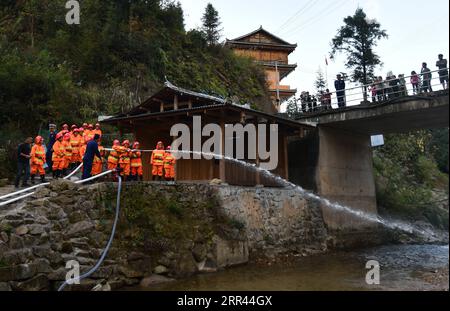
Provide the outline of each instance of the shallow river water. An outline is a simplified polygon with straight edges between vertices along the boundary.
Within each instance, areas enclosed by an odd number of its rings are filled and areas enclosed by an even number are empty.
[[[292,291],[357,290],[448,290],[449,246],[423,245],[403,245],[401,246],[386,246],[347,252],[339,252],[295,260],[284,263],[277,263],[272,265],[252,264],[233,268],[216,273],[199,275],[186,279],[172,282],[146,289],[135,288],[132,290],[193,291],[201,290],[206,291],[217,290],[232,291],[269,291],[288,290]],[[378,261],[381,267],[380,276],[380,285],[367,285],[366,280],[366,263],[370,260]]]

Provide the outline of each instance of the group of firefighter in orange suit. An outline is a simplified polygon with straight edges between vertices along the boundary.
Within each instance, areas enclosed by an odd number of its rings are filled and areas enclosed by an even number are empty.
[[[114,140],[112,150],[109,154],[108,159],[108,170],[120,168],[120,174],[125,180],[138,181],[143,181],[143,174],[142,151],[140,151],[140,143],[135,141],[131,147],[130,140],[125,140],[121,144],[119,140]],[[169,146],[166,151],[162,142],[158,142],[156,149],[152,151],[150,164],[152,165],[152,180],[158,180],[175,181],[175,165],[176,161],[170,150]]]
[[[102,131],[100,128],[100,123],[95,125],[84,123],[82,127],[79,127],[73,124],[70,131],[67,124],[63,125],[63,129],[56,134],[56,140],[52,148],[52,165],[53,177],[59,178],[66,174],[69,169],[71,170],[77,167],[81,164],[87,144],[97,135],[102,136]],[[92,173],[97,175],[101,173],[102,170],[101,165],[101,160],[97,158],[100,163],[100,167],[95,171],[94,168]],[[99,146],[99,149],[104,147]]]
[[[31,180],[34,185],[34,177],[39,174],[42,182],[45,182],[45,172],[44,167],[46,162],[52,170],[54,179],[62,177],[79,166],[83,161],[87,145],[97,134],[101,137],[103,134],[99,124],[94,125],[85,123],[82,127],[72,126],[70,131],[67,124],[63,125],[62,130],[58,132],[51,130],[51,135],[54,135],[54,142],[50,148],[50,158],[47,150],[47,160],[46,157],[46,151],[43,136],[37,136],[30,155],[31,172]],[[130,141],[126,140],[121,144],[119,140],[115,140],[112,149],[109,149],[109,155],[107,159],[107,167],[109,171],[120,167],[120,174],[124,180],[134,181],[143,180],[143,168],[142,153],[139,142],[135,142],[131,146]],[[169,146],[166,151],[162,142],[158,142],[156,149],[152,153],[151,160],[153,180],[160,180],[175,181],[175,158],[172,154]],[[98,144],[98,148],[102,158],[95,156],[93,162],[91,175],[95,176],[100,174],[104,171],[103,166],[103,160],[107,152],[99,140]]]

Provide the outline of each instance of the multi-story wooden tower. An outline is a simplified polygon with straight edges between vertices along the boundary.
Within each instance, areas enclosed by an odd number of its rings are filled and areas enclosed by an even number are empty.
[[[234,50],[236,54],[253,58],[260,64],[264,66],[266,74],[266,78],[269,86],[270,96],[277,111],[281,103],[296,94],[297,89],[292,89],[287,85],[283,85],[279,82],[296,69],[297,64],[289,64],[288,57],[296,48],[298,44],[291,44],[268,32],[262,27],[248,34],[232,40],[226,40],[226,46]]]

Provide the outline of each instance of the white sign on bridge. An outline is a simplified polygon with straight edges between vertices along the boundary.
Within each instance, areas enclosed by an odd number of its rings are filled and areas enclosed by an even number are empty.
[[[384,137],[383,135],[374,135],[376,136],[372,136],[371,139],[372,147],[376,147],[383,146],[385,144]]]

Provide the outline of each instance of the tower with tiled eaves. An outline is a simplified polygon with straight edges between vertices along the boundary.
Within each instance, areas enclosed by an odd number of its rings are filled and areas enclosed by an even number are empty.
[[[233,50],[237,55],[246,56],[254,59],[264,67],[268,84],[271,99],[276,110],[279,111],[280,104],[296,94],[297,89],[293,89],[288,85],[284,85],[280,82],[297,68],[297,64],[289,64],[288,56],[295,51],[297,44],[292,44],[283,40],[260,27],[259,29],[238,38],[231,40],[227,39],[225,45]]]

